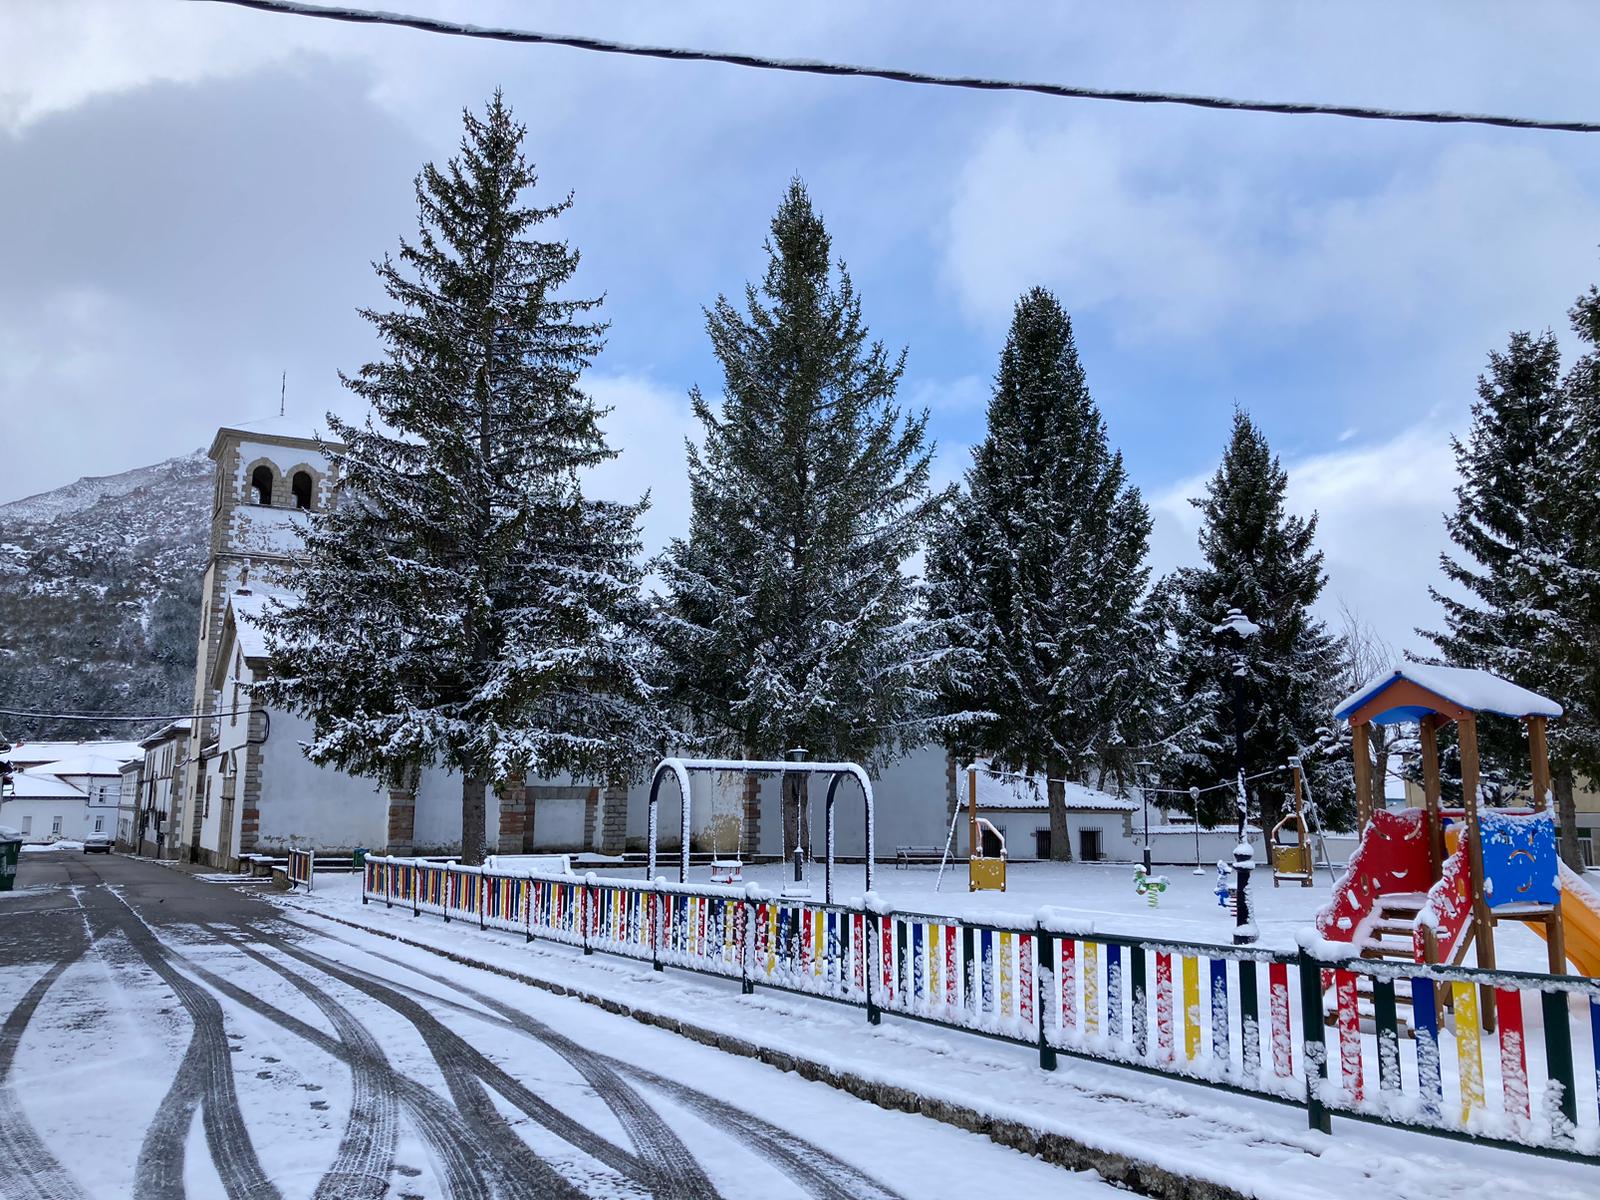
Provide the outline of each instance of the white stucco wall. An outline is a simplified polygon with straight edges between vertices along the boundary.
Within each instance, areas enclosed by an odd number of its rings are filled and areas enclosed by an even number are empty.
[[[51,840],[54,820],[59,818],[61,822],[60,832],[54,836],[62,840],[80,840],[85,830],[86,807],[83,799],[25,798],[6,798],[0,805],[0,824],[23,831],[25,842],[43,842]]]
[[[300,744],[310,739],[313,729],[307,719],[273,710],[268,739],[261,747],[258,848],[266,852],[284,851],[292,844],[311,844],[319,850],[347,851],[356,847],[382,847],[387,840],[388,820],[387,792],[374,781],[313,764],[305,757]],[[236,821],[243,813],[243,779],[234,807]],[[221,806],[213,798],[213,816]]]
[[[414,844],[419,851],[447,853],[459,851],[462,839],[462,786],[459,776],[439,768],[425,770],[419,783],[414,819]],[[498,837],[499,817],[498,798],[490,788],[485,805],[485,841],[492,849]],[[381,846],[388,833],[385,823],[380,840],[368,844]]]

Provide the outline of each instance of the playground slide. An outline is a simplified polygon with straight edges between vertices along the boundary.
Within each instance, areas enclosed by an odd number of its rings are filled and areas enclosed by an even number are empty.
[[[1600,893],[1563,863],[1560,868],[1560,884],[1562,892],[1562,916],[1567,958],[1579,973],[1591,977],[1600,977]],[[1547,936],[1543,924],[1529,924],[1529,928],[1542,937]]]

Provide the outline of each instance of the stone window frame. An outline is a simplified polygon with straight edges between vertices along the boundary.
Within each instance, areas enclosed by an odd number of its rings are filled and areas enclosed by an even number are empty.
[[[270,457],[262,456],[245,465],[243,472],[244,490],[241,503],[253,507],[280,507],[285,484],[284,476],[277,464]],[[263,506],[257,497],[255,478],[257,471],[266,467],[272,478],[267,504]]]
[[[319,501],[325,474],[318,470],[310,463],[302,461],[284,471],[282,477],[286,490],[285,505],[298,511],[315,511],[321,507]],[[300,508],[293,490],[293,482],[300,473],[306,474],[311,482],[309,502],[304,508]]]

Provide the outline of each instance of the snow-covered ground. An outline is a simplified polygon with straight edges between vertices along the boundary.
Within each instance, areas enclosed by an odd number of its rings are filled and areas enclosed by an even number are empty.
[[[0,1195],[35,1197],[397,1197],[401,1200],[454,1196],[728,1198],[1054,1196],[1111,1198],[1112,1189],[1092,1174],[1075,1174],[928,1118],[883,1109],[841,1092],[560,996],[284,908],[280,918],[226,884],[208,884],[157,864],[63,856],[30,861],[22,903],[0,916]],[[353,912],[350,880],[335,881],[311,903]]]
[[[874,868],[874,892],[895,909],[1030,924],[1041,907],[1055,907],[1098,932],[1212,943],[1231,942],[1234,917],[1217,903],[1215,864],[1198,877],[1190,868],[1158,867],[1153,874],[1164,875],[1169,885],[1153,909],[1135,890],[1132,864],[1023,862],[1008,864],[1007,891],[968,892],[966,864],[957,862],[947,867],[941,881],[937,867],[919,866],[899,869],[883,863]],[[1286,884],[1273,888],[1271,871],[1260,867],[1253,874],[1248,894],[1263,948],[1294,950],[1297,933],[1311,924],[1316,911],[1329,901],[1332,888],[1328,871],[1318,870],[1315,887]],[[1499,967],[1543,971],[1548,963],[1545,943],[1518,923],[1506,922],[1495,931]],[[861,864],[839,864],[834,867],[835,897],[840,900],[859,898],[864,891],[865,871]],[[744,867],[744,880],[775,892],[792,880],[792,867],[765,864]],[[823,866],[812,864],[808,882],[814,897],[823,895]],[[599,879],[644,878],[643,870],[609,870],[598,872]],[[690,883],[709,883],[709,867],[691,867]],[[659,864],[657,873],[676,881],[677,863]],[[1600,873],[1589,876],[1600,889]]]
[[[734,984],[598,954],[587,958],[573,949],[431,917],[362,903],[355,877],[323,876],[314,895],[279,896],[275,901],[315,927],[332,928],[317,915],[391,934],[414,944],[642,1010],[666,1015],[879,1083],[901,1086],[1163,1167],[1262,1196],[1332,1197],[1375,1188],[1387,1197],[1574,1197],[1591,1194],[1594,1170],[1338,1119],[1332,1139],[1306,1130],[1304,1110],[1066,1057],[1055,1074],[1040,1071],[1034,1050],[886,1017],[880,1027],[868,1027],[860,1010],[765,991],[742,997]],[[1078,896],[1082,913],[1110,929],[1225,941],[1229,926],[1202,878],[1183,888],[1178,878],[1153,915],[1133,894],[1127,867],[1045,864],[1018,872],[1007,895],[932,892],[932,871],[881,871],[875,891],[904,908],[1028,912],[1017,900],[1025,893],[1031,907]],[[1271,908],[1262,932],[1271,940],[1291,939],[1329,888],[1272,890],[1268,876],[1264,890]],[[763,867],[749,874],[756,882],[777,883],[776,875]],[[843,873],[836,881],[841,897],[851,894]]]

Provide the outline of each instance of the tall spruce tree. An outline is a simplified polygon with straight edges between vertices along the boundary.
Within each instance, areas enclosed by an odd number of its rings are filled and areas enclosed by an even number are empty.
[[[330,454],[338,477],[338,502],[312,517],[304,545],[287,574],[294,595],[266,618],[273,670],[261,693],[312,718],[311,760],[382,778],[404,779],[426,764],[441,764],[461,774],[464,862],[482,861],[488,784],[516,775],[564,772],[611,781],[627,777],[661,724],[644,668],[637,523],[645,504],[613,504],[584,496],[579,474],[612,456],[599,423],[605,414],[579,387],[580,374],[600,347],[604,326],[589,318],[598,301],[562,297],[579,261],[576,253],[535,233],[570,206],[570,197],[543,208],[523,202],[537,177],[520,150],[524,132],[497,91],[482,118],[468,112],[458,157],[424,168],[416,182],[419,234],[376,268],[395,310],[368,313],[385,355],[343,382],[373,409],[363,426],[327,418],[342,447]]]
[[[973,664],[950,677],[947,705],[976,714],[958,734],[963,748],[986,751],[1000,768],[1047,775],[1052,858],[1070,859],[1063,780],[1087,758],[1126,777],[1155,716],[1150,681],[1157,677],[1161,646],[1159,623],[1143,604],[1150,517],[1137,489],[1129,485],[1120,454],[1111,450],[1076,350],[1069,316],[1050,292],[1036,287],[1019,299],[995,380],[985,439],[975,448],[965,492],[942,527],[927,560],[935,613],[950,621]]]
[[[1548,631],[1540,651],[1558,666],[1551,690],[1564,706],[1564,717],[1551,728],[1553,788],[1561,827],[1561,854],[1570,867],[1581,869],[1574,790],[1579,777],[1593,790],[1600,785],[1600,488],[1593,482],[1600,479],[1600,289],[1592,286],[1570,311],[1572,327],[1582,348],[1563,382],[1566,433],[1557,470],[1540,475],[1540,484],[1547,497],[1544,507],[1558,515],[1564,532],[1556,570],[1530,562],[1552,597]]]
[[[1574,797],[1576,777],[1600,777],[1600,504],[1590,481],[1600,464],[1600,391],[1595,346],[1598,298],[1593,290],[1572,309],[1573,328],[1587,348],[1563,379],[1559,346],[1553,333],[1514,333],[1505,352],[1491,353],[1488,372],[1480,377],[1467,440],[1452,439],[1460,477],[1454,512],[1446,515],[1446,526],[1460,553],[1441,555],[1441,565],[1459,594],[1429,589],[1443,610],[1445,628],[1426,634],[1451,664],[1487,669],[1559,700],[1566,712],[1551,728],[1552,782],[1560,825],[1562,855],[1572,866],[1579,864]],[[1489,721],[1479,733],[1487,778],[1502,787],[1520,788],[1530,781],[1526,744],[1514,722]]]
[[[1289,514],[1284,503],[1288,477],[1258,427],[1239,409],[1222,462],[1201,497],[1191,501],[1204,515],[1198,539],[1205,565],[1176,572],[1176,672],[1187,733],[1179,771],[1182,785],[1202,787],[1235,778],[1235,721],[1233,699],[1235,672],[1242,658],[1245,763],[1248,775],[1277,768],[1315,744],[1327,721],[1326,711],[1340,664],[1340,643],[1310,611],[1325,585],[1321,552],[1315,549],[1316,516],[1305,519]],[[1235,812],[1236,794],[1226,789],[1203,794],[1196,817],[1211,825]],[[1260,629],[1242,649],[1217,631],[1219,625],[1235,607]],[[1337,825],[1339,814],[1324,803],[1324,816]]]
[[[657,635],[673,667],[677,695],[701,735],[721,750],[769,760],[800,746],[816,757],[882,761],[887,754],[924,736],[937,692],[934,677],[944,647],[940,628],[925,618],[918,582],[905,570],[943,498],[928,486],[932,448],[925,436],[927,413],[904,414],[894,399],[905,361],[869,339],[857,295],[843,264],[832,274],[830,238],[801,181],[794,180],[770,225],[767,269],[760,285],[746,285],[743,310],[722,296],[706,314],[707,329],[725,381],[720,405],[694,388],[690,401],[703,430],[704,447],[687,446],[692,508],[689,535],[673,541],[659,564],[668,591],[659,608]],[[793,788],[786,802],[785,835],[791,846],[808,840]]]

